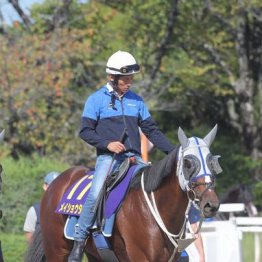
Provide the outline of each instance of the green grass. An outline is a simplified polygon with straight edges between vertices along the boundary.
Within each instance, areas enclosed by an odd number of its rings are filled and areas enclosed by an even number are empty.
[[[24,261],[24,257],[27,247],[27,245],[24,234],[9,234],[0,232],[0,239],[1,241],[3,254],[5,262],[22,262]]]
[[[16,233],[18,234],[22,233],[25,218],[28,208],[41,198],[44,192],[42,187],[46,173],[53,170],[58,171],[62,171],[66,169],[68,165],[63,163],[59,163],[56,159],[52,159],[37,157],[26,158],[22,156],[18,162],[10,158],[6,158],[0,161],[4,168],[4,172],[2,176],[3,182],[2,191],[0,195],[0,206],[3,211],[3,217],[0,221],[0,231]]]
[[[252,233],[244,233],[243,236],[242,246],[243,262],[248,262],[255,261],[255,255],[254,238],[254,234]],[[260,256],[262,256],[262,233],[259,234],[260,242]]]
[[[6,262],[23,262],[24,260],[25,254],[27,250],[27,245],[24,234],[9,234],[0,232],[0,237],[2,248],[4,260]],[[88,260],[84,257],[82,261],[83,262],[87,262]]]

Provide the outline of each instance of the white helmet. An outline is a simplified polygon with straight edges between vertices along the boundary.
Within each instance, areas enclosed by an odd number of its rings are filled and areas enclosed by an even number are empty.
[[[121,50],[118,51],[109,57],[106,68],[106,72],[107,74],[118,75],[131,75],[139,72],[140,68],[140,67],[136,62],[135,58],[129,53],[124,51],[120,51]]]

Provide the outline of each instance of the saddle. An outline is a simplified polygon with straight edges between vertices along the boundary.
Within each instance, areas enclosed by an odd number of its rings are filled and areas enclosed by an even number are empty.
[[[96,220],[96,224],[98,228],[102,227],[104,226],[105,210],[105,206],[107,197],[110,192],[122,181],[126,174],[130,166],[130,158],[126,158],[122,163],[120,166],[118,171],[114,172],[109,176],[107,178],[101,190],[95,206],[95,210],[96,216],[95,214]]]
[[[126,158],[122,163],[120,166],[118,171],[112,173],[107,179],[106,184],[107,184],[106,189],[107,192],[111,191],[115,186],[121,182],[124,177],[130,166],[131,162],[130,158]]]
[[[132,163],[128,157],[121,165],[118,172],[112,173],[106,180],[97,200],[95,207],[96,214],[92,233],[92,237],[99,253],[103,261],[107,261],[114,262],[118,261],[114,253],[111,249],[107,237],[112,236],[113,228],[116,214],[120,208],[123,201],[129,189],[132,179],[140,172],[150,165],[144,164],[137,165]],[[65,214],[69,215],[66,222],[64,230],[64,234],[66,238],[73,240],[74,228],[82,211],[82,207],[89,192],[93,176],[92,177],[94,171],[90,172],[78,181],[73,184],[63,196],[56,210],[56,213]]]
[[[130,163],[130,159],[126,159],[121,165],[118,172],[115,172],[109,176],[106,180],[102,189],[101,190],[95,206],[96,218],[95,224],[96,228],[104,228],[105,222],[106,220],[113,219],[114,216],[118,211],[129,189],[131,181],[136,175],[139,171],[140,172],[148,166],[147,164],[140,164],[138,165]],[[55,211],[56,213],[70,215],[69,220],[73,217],[76,222],[80,215],[91,186],[94,171],[88,171],[86,175],[79,180],[74,183],[65,193],[59,203]]]

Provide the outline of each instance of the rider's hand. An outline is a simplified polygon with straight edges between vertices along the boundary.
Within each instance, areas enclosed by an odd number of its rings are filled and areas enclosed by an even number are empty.
[[[107,147],[108,150],[114,153],[118,153],[117,154],[125,151],[126,149],[124,145],[125,144],[120,143],[122,142],[116,141],[114,142],[110,142]]]

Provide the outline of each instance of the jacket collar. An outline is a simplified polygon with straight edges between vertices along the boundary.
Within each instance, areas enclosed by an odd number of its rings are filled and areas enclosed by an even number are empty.
[[[113,93],[116,97],[120,99],[126,95],[129,91],[121,96],[119,96],[117,92],[113,89],[112,85],[108,82],[107,82],[106,86],[107,90],[111,96]]]
[[[106,87],[109,93],[113,93],[114,91],[113,87],[112,86],[109,82],[107,82]]]

